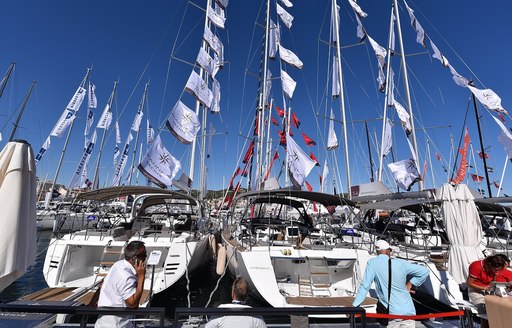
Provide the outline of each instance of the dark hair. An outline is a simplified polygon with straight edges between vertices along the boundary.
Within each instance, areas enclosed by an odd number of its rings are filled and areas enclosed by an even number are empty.
[[[124,251],[124,256],[125,260],[129,260],[138,255],[139,255],[139,249],[145,246],[144,242],[140,241],[132,241],[125,246]]]
[[[507,265],[510,263],[510,258],[504,254],[497,254],[493,256],[501,258]]]
[[[495,269],[499,269],[503,268],[506,264],[507,263],[505,259],[501,256],[497,255],[493,255],[493,256],[486,257],[484,261],[488,266]]]
[[[247,281],[243,278],[239,276],[235,280],[232,286],[232,291],[237,300],[243,302],[247,299],[249,290],[249,287]]]

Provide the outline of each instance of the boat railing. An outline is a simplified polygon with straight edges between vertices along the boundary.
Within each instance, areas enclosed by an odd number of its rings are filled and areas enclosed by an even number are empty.
[[[162,328],[164,327],[165,319],[165,307],[151,307],[131,309],[132,308],[101,308],[85,306],[68,306],[58,305],[36,304],[33,302],[29,302],[25,303],[12,303],[0,304],[0,312],[25,313],[66,314],[80,316],[80,327],[87,327],[87,324],[90,317],[98,315],[108,315],[129,316],[146,317],[148,321],[158,321],[158,326]]]
[[[347,317],[349,322],[350,327],[367,327],[367,323],[366,310],[361,307],[294,307],[272,308],[245,308],[231,308],[224,307],[220,308],[175,308],[174,323],[173,327],[178,327],[179,319],[188,316],[227,316],[262,316],[272,318],[284,318],[288,317],[291,321],[298,317],[304,320],[308,320],[308,324],[300,321],[301,326],[309,326],[309,316],[313,315],[318,316],[329,316],[329,318],[322,318],[323,322],[329,321],[340,323],[340,316]]]

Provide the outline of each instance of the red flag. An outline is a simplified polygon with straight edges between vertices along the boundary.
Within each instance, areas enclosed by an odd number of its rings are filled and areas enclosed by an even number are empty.
[[[425,159],[424,164],[423,171],[421,179],[422,181],[426,181],[424,180],[427,169],[427,162]]]
[[[495,181],[493,183],[496,188],[500,190],[503,190],[503,188],[500,188],[499,184]]]
[[[323,180],[322,175],[319,175],[320,186],[322,186],[322,182]]]
[[[313,192],[313,189],[311,185],[306,181],[305,182],[307,190],[311,192],[312,190]]]
[[[256,115],[255,126],[253,134],[256,136],[258,135],[259,131],[259,113]]]
[[[285,113],[285,110],[277,106],[276,105],[276,110],[279,117],[284,117]]]
[[[241,167],[237,167],[237,169],[234,174],[233,177],[235,177],[243,172],[242,171],[240,168]]]
[[[483,158],[483,156],[481,151],[480,152],[479,150],[478,155],[482,160]],[[489,159],[489,155],[487,153],[483,153],[485,154],[485,158],[488,159]]]
[[[436,153],[437,160],[440,161],[441,159],[441,155],[438,153]]]
[[[299,128],[300,124],[300,121],[297,116],[296,116],[294,112],[291,113],[293,122],[296,128]]]
[[[306,134],[302,132],[302,135],[306,144],[309,146],[313,146],[317,144],[316,143],[313,139],[309,138]]]
[[[312,160],[316,162],[315,166],[316,164],[316,166],[320,166],[320,165],[317,159],[313,153],[311,152],[310,151],[310,155],[309,155]]]
[[[279,156],[277,150],[276,151],[276,152],[271,162],[270,163],[269,167],[265,176],[265,180],[269,179],[268,178],[272,168],[275,160],[279,158]]]
[[[473,180],[473,181],[478,182],[482,182],[484,179],[484,177],[474,174],[471,174],[471,176]]]
[[[271,117],[271,121],[275,126],[279,126],[279,125],[277,121],[274,117]]]
[[[289,129],[289,135],[293,137],[294,135],[292,129]]]
[[[254,141],[251,141],[251,142],[247,151],[242,162],[247,164],[253,154],[254,148]]]
[[[279,158],[279,155],[277,149],[273,158],[273,160],[275,160]]]
[[[457,175],[452,181],[453,183],[457,184],[461,183],[464,179],[466,174],[467,166],[467,153],[469,145],[470,139],[469,135],[469,131],[466,127],[466,130],[464,138],[464,148],[460,149],[461,155],[461,160]]]
[[[248,175],[247,165],[244,169],[243,173],[242,171],[242,176],[245,177],[249,176]]]
[[[498,113],[498,115],[500,119],[503,123],[506,123],[505,118],[502,114]]]
[[[280,137],[280,142],[279,144],[284,147],[286,147],[286,136],[285,132],[281,131],[278,131],[278,133]]]

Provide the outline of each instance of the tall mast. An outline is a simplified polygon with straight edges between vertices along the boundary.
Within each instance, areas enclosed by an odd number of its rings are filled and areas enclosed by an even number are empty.
[[[410,94],[408,78],[407,67],[405,59],[405,52],[403,44],[401,29],[400,18],[398,8],[398,4],[397,0],[393,0],[393,5],[397,22],[397,28],[401,54],[401,62],[403,73],[403,77],[407,104],[409,112],[410,118],[412,141],[413,149],[416,160],[416,165],[418,166],[419,159],[418,155],[416,135],[414,123],[414,119]],[[420,180],[418,185],[420,191],[423,190],[423,181]]]
[[[30,96],[33,89],[33,88],[37,82],[35,81],[33,81],[28,92],[25,97],[21,106],[20,111],[14,124],[14,127],[10,136],[9,141],[12,141],[16,132],[18,125]]]
[[[101,157],[104,145],[104,141],[106,134],[107,127],[105,126],[101,141],[97,160],[96,165],[95,172],[93,180],[93,189],[95,189],[99,188],[99,169]],[[116,81],[115,80],[113,89],[107,104],[108,107],[109,105],[109,111],[111,111],[113,102],[115,97],[116,89],[117,89],[118,81]]]
[[[347,127],[345,111],[344,98],[344,92],[342,72],[341,59],[340,43],[340,39],[338,36],[336,44],[337,62],[339,76],[338,77],[340,84],[340,106],[342,118],[342,122],[344,141],[345,164],[346,172],[347,194],[347,198],[351,199],[351,183],[350,172],[349,157],[348,146]],[[335,33],[338,33],[339,37],[339,25],[337,11],[337,0],[332,0],[332,9],[333,15],[335,22]]]
[[[374,176],[373,163],[371,151],[369,134],[367,121],[366,120],[364,121],[366,134],[367,141],[367,145],[369,157],[369,161],[371,174],[371,182],[374,182]]]
[[[134,143],[132,159],[131,166],[129,172],[128,186],[129,185],[131,185],[131,182],[134,169],[135,165],[135,157],[136,157],[138,141],[140,133],[140,122],[136,135],[135,143]],[[144,107],[146,103],[147,95],[147,91],[149,84],[149,82],[145,84],[145,86],[143,96],[140,105],[141,113],[140,115],[142,116],[144,111]]]
[[[7,72],[6,75],[2,81],[1,85],[0,86],[0,97],[2,96],[6,86],[9,78],[15,66],[15,63],[11,63]]]

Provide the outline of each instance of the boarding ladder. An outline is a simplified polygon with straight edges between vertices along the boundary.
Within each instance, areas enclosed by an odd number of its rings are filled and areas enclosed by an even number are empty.
[[[309,268],[310,282],[312,296],[321,297],[325,296],[326,297],[331,296],[329,288],[331,285],[328,263],[325,258],[308,258],[307,260]]]
[[[98,278],[106,276],[110,269],[115,263],[123,258],[124,250],[126,243],[121,246],[111,246],[112,239],[104,247],[100,261],[98,266],[95,270],[94,275],[95,273],[95,279],[94,283],[97,283]]]

